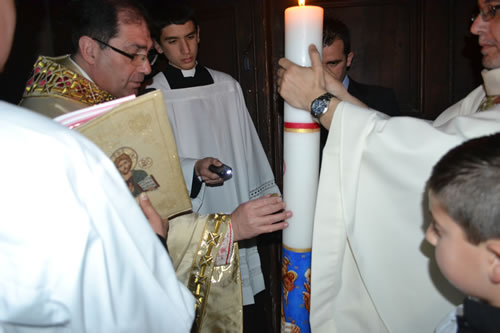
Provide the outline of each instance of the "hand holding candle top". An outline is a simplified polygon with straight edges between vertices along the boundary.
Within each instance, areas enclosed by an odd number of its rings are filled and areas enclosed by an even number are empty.
[[[349,102],[363,107],[367,107],[364,103],[348,93],[344,86],[328,72],[324,68],[318,50],[313,44],[308,47],[311,63],[311,67],[302,67],[285,58],[279,60],[278,78],[277,82],[278,86],[278,91],[284,100],[291,105],[305,111],[310,111],[312,101],[326,92],[333,94],[334,96],[330,101],[327,112],[319,120],[321,125],[329,129],[332,118],[337,105],[341,100]]]
[[[319,54],[315,46],[311,44],[308,48],[310,53],[312,67],[304,67],[296,65],[290,60],[282,57],[279,61],[280,68],[278,70],[278,91],[285,101],[292,106],[305,111],[309,111],[311,106],[311,101],[315,98],[327,92],[324,72]]]

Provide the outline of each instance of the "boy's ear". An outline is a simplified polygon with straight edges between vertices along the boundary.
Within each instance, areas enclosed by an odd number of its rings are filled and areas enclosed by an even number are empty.
[[[153,39],[154,47],[159,54],[163,54],[164,52],[162,48],[159,43],[155,40],[154,41]]]
[[[500,239],[493,239],[486,242],[486,247],[491,255],[489,264],[490,268],[490,280],[496,284],[500,284]]]

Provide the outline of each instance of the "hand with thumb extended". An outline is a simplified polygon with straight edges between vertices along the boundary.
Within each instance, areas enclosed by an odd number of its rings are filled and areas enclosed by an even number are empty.
[[[314,45],[310,45],[308,49],[312,67],[301,67],[285,58],[281,58],[279,61],[278,77],[277,81],[279,93],[286,102],[292,106],[303,110],[310,111],[310,107],[313,100],[326,92],[326,87],[324,70],[319,53]]]

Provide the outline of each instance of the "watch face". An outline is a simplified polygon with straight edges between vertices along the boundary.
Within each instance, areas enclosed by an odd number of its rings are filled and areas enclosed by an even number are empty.
[[[314,117],[318,118],[327,112],[330,99],[334,96],[327,93],[315,99],[311,105],[311,113]]]
[[[313,103],[312,107],[312,111],[313,113],[316,117],[324,112],[325,107],[328,105],[326,101],[322,99],[316,99]]]

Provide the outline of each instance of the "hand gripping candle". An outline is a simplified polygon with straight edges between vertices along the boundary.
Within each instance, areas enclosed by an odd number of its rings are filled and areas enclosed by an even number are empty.
[[[283,232],[282,271],[282,321],[281,332],[297,332],[306,333],[310,332],[309,318],[312,232],[319,173],[319,154],[320,128],[309,113],[296,109],[285,103],[284,110],[284,152],[283,199],[287,204],[287,208],[293,211],[293,217],[289,219],[289,226]],[[308,50],[309,45],[314,44],[321,53],[322,46],[323,8],[316,6],[305,6],[303,1],[299,1],[299,5],[285,9],[285,57],[297,64],[303,66],[311,66]]]

